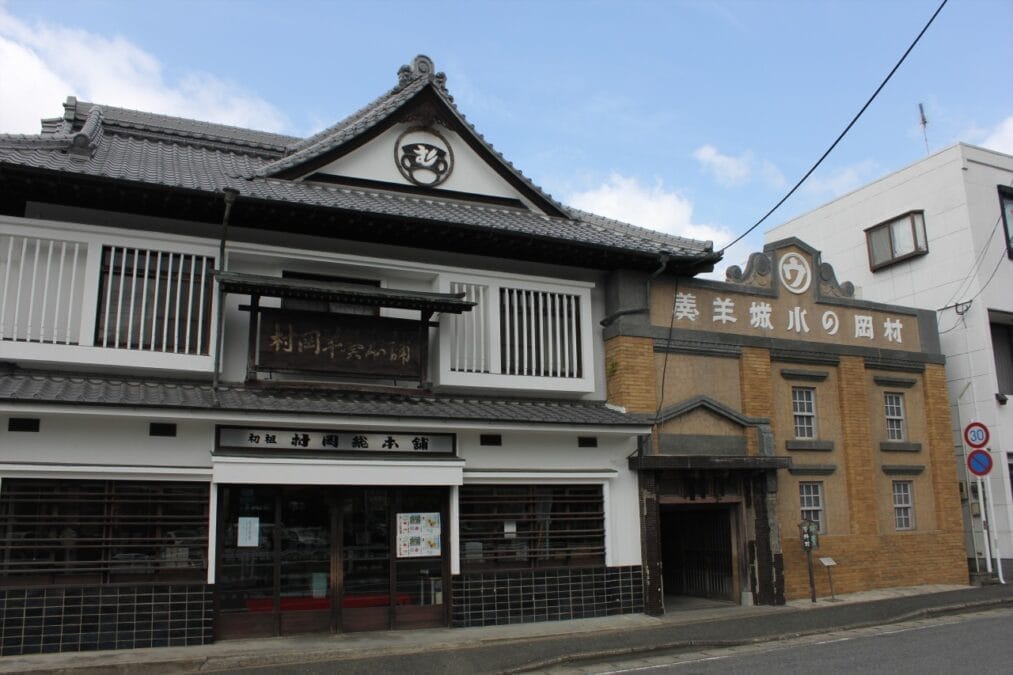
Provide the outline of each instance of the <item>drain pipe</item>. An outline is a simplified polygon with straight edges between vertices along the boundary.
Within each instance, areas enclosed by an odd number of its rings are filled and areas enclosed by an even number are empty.
[[[220,277],[217,281],[217,311],[216,316],[217,338],[214,361],[213,384],[213,392],[216,408],[219,404],[218,397],[219,375],[224,338],[224,295],[221,289]],[[225,204],[220,240],[217,277],[225,268],[225,258],[228,227],[232,207],[239,193],[235,188],[225,187],[222,192]]]

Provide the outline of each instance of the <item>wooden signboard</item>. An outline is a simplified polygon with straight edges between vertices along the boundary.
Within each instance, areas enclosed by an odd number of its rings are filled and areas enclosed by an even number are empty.
[[[333,313],[306,312],[265,308],[260,310],[258,367],[268,369],[324,372],[383,377],[419,377],[421,360],[427,345],[428,331],[421,331],[419,321],[381,317]]]

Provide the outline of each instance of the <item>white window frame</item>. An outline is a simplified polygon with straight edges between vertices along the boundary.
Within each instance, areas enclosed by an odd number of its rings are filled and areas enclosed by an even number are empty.
[[[799,481],[799,494],[800,514],[803,521],[808,520],[816,524],[817,533],[824,534],[826,530],[824,498],[824,483],[820,481]]]
[[[892,490],[895,524],[895,529],[900,531],[915,530],[914,493],[914,485],[912,480],[894,480],[892,484]]]
[[[817,439],[816,391],[814,387],[807,387],[793,386],[791,392],[794,438],[801,440]]]
[[[886,424],[887,441],[905,441],[907,436],[906,418],[905,411],[904,397],[903,393],[897,392],[884,392],[884,413]]]

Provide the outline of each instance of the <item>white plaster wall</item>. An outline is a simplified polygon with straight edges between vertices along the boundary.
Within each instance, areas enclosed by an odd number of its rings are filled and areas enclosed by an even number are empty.
[[[999,405],[995,398],[997,383],[989,328],[988,309],[1013,313],[1013,263],[1006,254],[997,185],[1013,185],[1013,156],[957,144],[766,232],[767,242],[795,235],[822,251],[824,260],[834,265],[839,280],[854,282],[865,299],[938,310],[941,349],[947,359],[946,368],[954,428],[955,459],[960,477],[966,475],[960,429],[974,419],[990,427],[995,468],[989,478],[995,506],[995,528],[1003,557],[1013,557],[1013,497],[1009,477],[1007,453],[1013,453],[1013,404]],[[929,254],[870,272],[864,229],[908,211],[924,209]],[[984,556],[980,519],[974,518],[974,549]],[[970,300],[972,305],[960,316],[952,304]]]
[[[478,432],[460,433],[458,437],[459,453],[465,460],[465,483],[492,482],[493,478],[469,478],[469,472],[500,469],[522,469],[547,472],[544,477],[516,479],[521,484],[545,483],[606,483],[609,502],[607,514],[607,547],[609,551],[609,563],[616,566],[641,564],[640,521],[637,474],[628,468],[628,457],[636,451],[636,439],[632,436],[597,434],[599,447],[595,448],[577,448],[576,433],[543,433],[518,431],[502,433],[503,446],[480,446]],[[565,472],[577,473],[611,468],[617,472],[613,477],[602,480],[587,478],[564,479]],[[511,474],[504,472],[499,480],[507,480]],[[597,435],[591,432],[579,435]]]
[[[320,172],[332,175],[392,183],[406,186],[413,185],[402,176],[395,163],[395,144],[399,135],[413,125],[397,124],[374,140],[321,168]],[[453,148],[454,166],[450,177],[434,189],[485,195],[523,200],[523,196],[498,174],[454,132],[440,126],[439,131]]]
[[[0,476],[3,471],[3,464],[53,464],[71,467],[102,466],[210,468],[215,426],[211,422],[188,420],[184,417],[174,420],[167,419],[110,415],[51,414],[39,416],[40,432],[7,432],[7,424],[0,426]],[[149,423],[153,421],[162,423],[176,421],[177,437],[149,437]]]

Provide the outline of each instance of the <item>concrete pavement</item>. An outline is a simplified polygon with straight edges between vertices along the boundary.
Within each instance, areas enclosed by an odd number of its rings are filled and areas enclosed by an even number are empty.
[[[826,632],[831,630],[889,623],[919,617],[1013,604],[1013,585],[998,586],[931,586],[880,590],[839,596],[835,603],[827,599],[793,601],[782,607],[748,607],[689,599],[673,600],[665,616],[627,615],[579,620],[461,629],[434,629],[225,641],[202,646],[17,656],[0,658],[0,672],[39,673],[157,673],[206,672],[318,664],[330,672],[448,672],[501,673],[543,668],[577,659],[591,659],[644,653],[664,649],[741,645]]]

